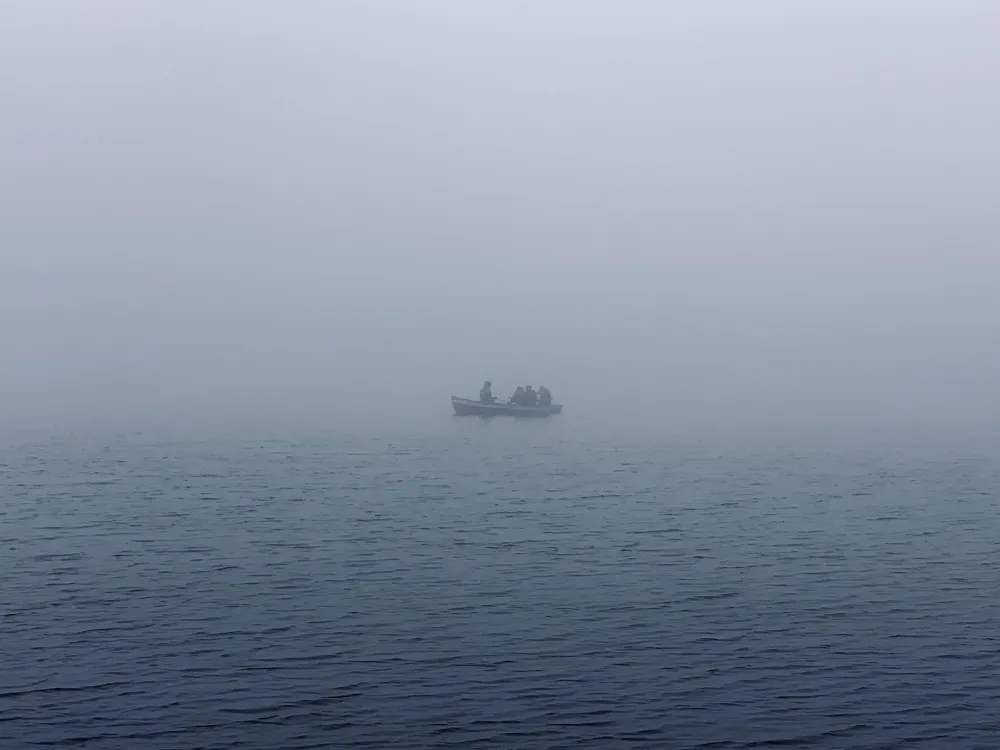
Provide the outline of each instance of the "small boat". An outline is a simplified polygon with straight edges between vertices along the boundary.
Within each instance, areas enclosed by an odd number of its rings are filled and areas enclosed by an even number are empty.
[[[494,416],[543,417],[561,413],[562,405],[553,404],[549,406],[522,406],[508,402],[501,402],[487,403],[476,400],[466,399],[452,396],[452,406],[457,416],[481,416],[485,417]]]

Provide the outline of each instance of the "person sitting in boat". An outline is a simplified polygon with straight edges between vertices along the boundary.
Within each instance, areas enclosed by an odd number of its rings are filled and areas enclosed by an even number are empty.
[[[538,405],[542,407],[549,407],[552,403],[552,393],[544,386],[540,386],[538,390]]]
[[[491,389],[492,383],[486,380],[480,392],[480,401],[483,403],[493,403],[497,400],[492,394]]]
[[[521,406],[524,405],[524,389],[522,386],[518,386],[515,391],[513,395],[510,399],[510,403]]]
[[[538,402],[538,393],[532,389],[532,386],[526,385],[524,392],[524,406],[533,407],[537,406]]]

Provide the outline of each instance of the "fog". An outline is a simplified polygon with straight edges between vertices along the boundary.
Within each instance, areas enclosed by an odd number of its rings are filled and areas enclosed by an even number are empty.
[[[0,419],[22,423],[77,418],[146,421],[261,415],[342,420],[445,417],[451,395],[475,396],[486,377],[503,396],[519,384],[548,385],[570,418],[682,425],[986,424],[1000,416],[1000,246],[1000,8],[989,1],[683,3],[643,2],[188,2],[112,2],[3,4],[0,54]]]

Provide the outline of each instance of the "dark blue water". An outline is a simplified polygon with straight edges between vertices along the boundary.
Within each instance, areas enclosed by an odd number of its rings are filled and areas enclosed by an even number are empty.
[[[997,748],[1000,738],[1000,460],[984,446],[907,445],[862,441],[719,444],[691,440],[585,439],[568,418],[541,423],[452,421],[427,437],[174,440],[147,435],[7,440],[0,458],[0,747],[175,748]]]

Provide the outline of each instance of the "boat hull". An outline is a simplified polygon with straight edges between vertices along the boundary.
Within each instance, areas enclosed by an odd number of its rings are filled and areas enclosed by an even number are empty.
[[[526,407],[504,402],[488,403],[467,399],[452,397],[452,405],[457,416],[479,416],[483,417],[502,416],[527,417],[546,417],[561,413],[563,406],[554,404],[547,407]]]

